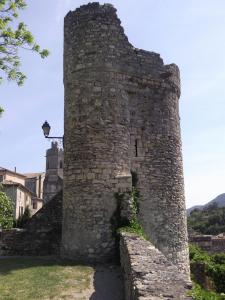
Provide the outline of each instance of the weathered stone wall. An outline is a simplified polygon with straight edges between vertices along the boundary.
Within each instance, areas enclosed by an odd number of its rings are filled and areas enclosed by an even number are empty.
[[[125,287],[125,300],[137,300],[180,299],[192,299],[186,295],[192,286],[188,278],[181,272],[158,250],[149,242],[135,235],[126,233],[122,233],[120,243],[120,250],[121,264],[123,271]]]
[[[211,254],[225,252],[225,235],[223,236],[204,235],[198,235],[196,236],[190,236],[189,241],[191,243],[195,244],[201,248],[202,249],[210,253]]]
[[[180,92],[179,71],[177,65],[165,65],[158,54],[134,48],[128,41],[114,8],[110,5],[102,5],[91,3],[67,14],[65,21],[64,62],[65,110],[65,147],[63,221],[63,231],[62,254],[67,257],[93,260],[111,257],[115,251],[115,241],[111,238],[115,229],[111,221],[117,209],[117,205],[114,193],[118,191],[122,177],[128,178],[122,189],[129,194],[132,188],[131,172],[136,173],[138,180],[137,187],[140,193],[139,206],[139,219],[152,242],[159,249],[184,272],[188,272],[188,263],[186,217],[184,200],[183,179],[178,103]]]
[[[0,230],[0,255],[59,255],[60,245],[61,241],[62,219],[62,191],[40,209],[30,220],[26,225],[24,229]]]
[[[121,177],[130,178],[129,184],[125,190],[131,191],[131,184],[129,149],[129,128],[128,99],[121,84],[121,77],[114,68],[113,63],[117,61],[118,67],[120,60],[118,50],[126,39],[120,26],[120,22],[115,14],[115,9],[109,5],[100,6],[96,4],[91,4],[68,14],[65,19],[64,62],[65,110],[64,191],[63,206],[64,210],[63,225],[62,255],[71,258],[79,260],[100,261],[113,259],[116,251],[115,246],[115,240],[112,236],[114,230],[113,225],[114,214],[117,210],[117,203],[114,195],[118,190],[118,183]]]
[[[131,171],[135,172],[138,180],[137,187],[140,192],[139,207],[139,218],[148,236],[155,245],[161,251],[176,264],[185,269],[187,261],[187,236],[182,164],[181,145],[179,121],[178,102],[180,93],[179,86],[179,71],[176,65],[164,66],[162,60],[158,55],[141,51],[137,51],[137,56],[143,62],[134,64],[134,68],[130,76],[127,80],[127,87],[130,101],[131,129]]]

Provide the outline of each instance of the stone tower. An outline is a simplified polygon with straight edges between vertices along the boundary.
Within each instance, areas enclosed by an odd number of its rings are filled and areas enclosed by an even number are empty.
[[[52,142],[51,147],[51,148],[46,151],[46,170],[44,182],[43,187],[43,198],[45,204],[47,202],[60,191],[62,190],[63,186],[63,170],[64,156],[63,149],[60,149],[57,142]]]
[[[112,5],[106,4],[91,3],[77,9],[73,12],[69,12],[65,18],[64,63],[65,107],[65,153],[64,176],[63,221],[62,256],[89,261],[101,261],[111,259],[115,253],[115,221],[118,211],[118,203],[114,194],[118,192],[129,195],[132,188],[132,173],[136,180],[135,184],[140,193],[138,217],[151,241],[172,261],[183,271],[188,271],[187,236],[183,181],[182,161],[178,103],[180,95],[179,68],[175,65],[165,65],[158,54],[134,48],[129,42]],[[123,201],[130,200],[128,195]]]

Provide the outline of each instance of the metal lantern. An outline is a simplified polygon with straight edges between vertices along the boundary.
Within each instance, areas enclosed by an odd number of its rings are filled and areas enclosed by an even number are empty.
[[[48,122],[46,120],[42,126],[43,132],[45,137],[48,137],[50,132],[51,127],[50,126]]]

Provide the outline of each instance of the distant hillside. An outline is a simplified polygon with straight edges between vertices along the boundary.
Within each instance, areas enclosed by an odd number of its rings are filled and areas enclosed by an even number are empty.
[[[196,205],[188,209],[187,210],[187,215],[191,215],[189,214],[195,209],[204,210],[208,208],[210,206],[214,204],[217,204],[218,207],[225,207],[225,193],[218,195],[217,197],[204,205]]]
[[[199,206],[191,208],[192,210],[191,212],[189,209],[188,222],[188,228],[189,234],[199,233],[202,234],[207,234],[216,235],[225,232],[225,194],[222,194],[217,197],[205,205],[199,207]]]

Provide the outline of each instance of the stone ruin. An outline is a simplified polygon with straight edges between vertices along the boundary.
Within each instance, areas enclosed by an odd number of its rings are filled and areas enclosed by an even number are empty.
[[[189,276],[188,244],[187,237],[179,116],[179,107],[180,88],[179,71],[176,65],[165,65],[158,54],[134,48],[129,42],[121,26],[114,7],[108,4],[91,3],[69,13],[65,18],[64,65],[65,111],[64,189],[49,201],[29,220],[24,229],[0,230],[0,255],[54,255],[80,262],[103,263],[114,260],[119,252],[124,282],[125,300],[171,299],[184,300],[192,299],[187,293],[191,287]],[[128,233],[121,233],[119,248],[117,229],[132,218],[132,208],[133,204],[132,194],[135,189],[137,193],[138,219],[142,225],[149,241]]]
[[[159,54],[134,48],[128,41],[114,7],[109,4],[90,3],[68,13],[65,18],[64,61],[65,111],[65,139],[63,213],[62,238],[61,255],[66,258],[89,262],[103,262],[112,259],[116,252],[116,242],[115,233],[121,216],[130,218],[132,184],[139,192],[138,204],[139,208],[138,218],[151,242],[174,264],[182,271],[188,273],[189,266],[186,221],[179,113],[180,81],[179,69],[175,64],[165,65]],[[117,198],[118,194],[123,195],[121,204]]]

